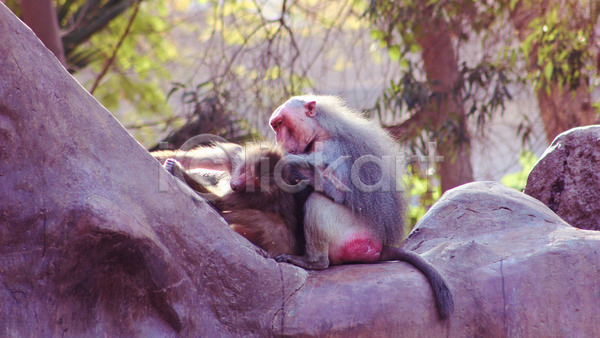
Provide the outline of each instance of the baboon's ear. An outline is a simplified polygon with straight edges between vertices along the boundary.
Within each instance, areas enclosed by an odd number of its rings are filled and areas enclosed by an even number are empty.
[[[232,143],[220,142],[213,143],[214,148],[218,149],[223,152],[223,155],[220,154],[218,157],[224,162],[223,164],[227,167],[227,171],[231,173],[233,171],[233,167],[242,161],[244,157],[244,147],[240,145]]]
[[[314,117],[316,114],[316,101],[311,101],[307,103],[306,103],[304,107],[305,107],[305,112],[306,116],[310,117]]]

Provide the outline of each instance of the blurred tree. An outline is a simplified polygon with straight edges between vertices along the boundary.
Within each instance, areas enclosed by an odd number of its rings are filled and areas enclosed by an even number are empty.
[[[55,12],[54,5],[52,0],[21,0],[21,9],[23,20],[35,33],[49,50],[51,50],[63,65],[66,66],[66,62],[64,48],[60,36],[58,22]]]
[[[141,126],[137,128],[127,128],[141,143],[149,143],[156,140],[157,135],[143,126],[149,124],[163,127],[178,120],[167,100],[165,92],[172,77],[167,65],[180,58],[176,42],[170,34],[173,27],[185,26],[180,17],[185,17],[190,1],[186,0],[165,1],[161,0],[120,0],[100,1],[86,0],[81,6],[63,10],[64,14],[63,24],[73,30],[83,30],[78,34],[67,35],[69,43],[65,42],[65,46],[74,46],[69,54],[76,67],[88,66],[78,77],[102,104],[110,111],[126,126]],[[89,36],[88,40],[80,40],[89,34],[82,22],[94,22],[98,26],[117,13],[123,14],[108,21],[104,28]]]
[[[177,58],[177,50],[174,43],[166,38],[166,34],[172,27],[173,13],[187,8],[190,0],[175,0],[171,1],[157,0],[41,0],[6,0],[6,5],[25,21],[57,56],[63,59],[67,69],[78,77],[108,109],[114,113],[120,110],[118,118],[125,124],[136,122],[142,119],[162,118],[171,119],[170,107],[167,103],[161,84],[169,81],[170,73],[165,69],[165,64]],[[57,24],[59,28],[51,29],[52,23]],[[129,10],[130,15],[123,15]]]
[[[325,80],[327,60],[335,60],[335,69],[343,68],[352,51],[336,49],[341,41],[337,37],[348,38],[347,32],[358,31],[367,32],[368,23],[360,17],[367,8],[352,0],[317,2],[308,0],[298,1],[277,0],[265,1],[251,0],[225,1],[211,0],[196,8],[193,16],[200,17],[205,24],[195,32],[191,33],[189,39],[197,44],[193,64],[185,75],[175,83],[169,96],[181,104],[185,124],[174,130],[163,140],[176,147],[190,137],[201,133],[223,131],[219,135],[231,140],[244,140],[260,138],[261,133],[268,133],[267,117],[276,107],[291,96],[308,91],[323,92],[315,86],[315,74]],[[184,51],[191,48],[184,42]],[[325,88],[325,92],[332,93],[332,88]],[[370,40],[364,49],[368,51]],[[224,128],[229,122],[232,126]]]
[[[205,82],[192,89],[181,83],[175,83],[169,95],[181,91],[180,101],[183,108],[191,110],[190,113],[184,115],[184,124],[180,127],[173,130],[159,143],[149,148],[150,151],[169,149],[178,149],[194,136],[205,134],[217,135],[231,142],[242,144],[250,141],[262,139],[262,135],[248,123],[247,119],[240,114],[236,113],[231,96],[228,91],[218,92],[213,82]]]
[[[370,18],[375,26],[372,35],[388,49],[390,56],[405,66],[406,72],[400,81],[393,82],[374,109],[380,116],[388,114],[408,115],[401,124],[392,126],[388,129],[399,138],[411,142],[425,154],[427,141],[436,142],[438,154],[445,158],[438,163],[442,192],[459,185],[473,180],[473,171],[471,163],[471,132],[468,120],[475,117],[480,128],[494,111],[503,110],[505,100],[511,98],[506,87],[509,82],[505,68],[489,63],[485,51],[478,64],[470,67],[460,61],[459,45],[485,30],[490,29],[502,8],[492,4],[467,0],[445,1],[415,1],[371,0],[369,10]]]
[[[10,8],[27,23],[49,49],[60,59],[66,57],[65,63],[71,72],[81,69],[88,65],[97,50],[91,50],[83,54],[74,52],[78,47],[88,41],[93,35],[103,31],[109,23],[139,0],[15,0],[7,0],[6,4]],[[63,49],[58,51],[59,47]]]
[[[600,13],[600,5],[599,1],[579,0],[540,1],[536,0],[514,0],[508,2],[511,22],[516,30],[526,62],[526,71],[530,80],[535,84],[537,98],[547,137],[549,144],[560,133],[574,127],[598,123],[599,119],[591,98],[591,75],[600,71],[600,57],[597,39],[597,26]]]
[[[592,80],[600,69],[600,54],[596,36],[600,6],[597,1],[579,0],[542,1],[536,0],[476,1],[472,0],[432,1],[412,1],[371,0],[369,15],[375,26],[372,34],[406,69],[405,75],[397,82],[392,82],[374,110],[381,115],[399,112],[405,116],[401,124],[390,126],[389,130],[403,139],[416,141],[422,152],[427,139],[438,143],[437,152],[445,157],[438,167],[443,191],[473,179],[469,161],[471,132],[468,121],[472,118],[477,122],[478,132],[484,132],[482,127],[495,112],[503,110],[505,100],[512,98],[506,87],[512,83],[530,83],[535,89],[548,143],[561,132],[574,127],[598,122],[597,107],[591,101]],[[460,53],[469,54],[467,44],[482,41],[478,56],[461,57]],[[526,142],[531,130],[530,119],[525,118],[518,131]],[[497,36],[503,34],[509,39],[503,42]],[[512,36],[518,36],[518,42],[511,41]],[[508,20],[515,28],[505,26]]]

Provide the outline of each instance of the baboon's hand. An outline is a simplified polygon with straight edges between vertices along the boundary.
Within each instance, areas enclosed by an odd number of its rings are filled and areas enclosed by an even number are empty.
[[[280,254],[280,255],[273,257],[274,260],[278,262],[289,262],[289,260],[288,255],[284,254]]]
[[[185,179],[184,177],[186,172],[184,168],[181,164],[180,162],[173,158],[168,158],[165,162],[163,166],[169,173],[176,177],[182,179],[185,183]]]
[[[169,173],[174,174],[174,168],[178,165],[180,166],[179,162],[173,158],[168,158],[170,159],[167,159],[163,165],[163,166]]]

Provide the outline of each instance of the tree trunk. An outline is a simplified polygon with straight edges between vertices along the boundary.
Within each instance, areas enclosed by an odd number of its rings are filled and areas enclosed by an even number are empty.
[[[575,127],[595,124],[600,121],[591,104],[591,98],[588,85],[584,79],[581,79],[578,87],[573,90],[569,90],[567,85],[561,87],[556,83],[550,83],[550,93],[545,87],[538,90],[536,94],[541,117],[543,122],[547,141],[550,143],[561,133]],[[514,10],[510,14],[510,19],[516,31],[520,41],[524,41],[530,33],[529,25],[532,20],[544,14],[545,8],[542,3],[521,1],[516,5]],[[537,46],[533,46],[530,59],[527,68],[528,72],[536,71],[538,66],[537,57]]]
[[[21,9],[24,22],[35,32],[38,37],[44,44],[58,59],[62,65],[66,67],[66,62],[64,50],[60,34],[59,26],[55,8],[54,7],[53,0],[21,0]]]
[[[591,99],[587,84],[582,80],[580,86],[573,91],[568,90],[564,85],[561,89],[555,82],[550,85],[551,89],[549,94],[546,88],[540,88],[537,93],[537,97],[541,116],[543,121],[547,140],[549,144],[561,133],[575,127],[589,125],[598,123],[598,117],[595,113],[591,103]]]
[[[462,103],[462,92],[457,86],[460,75],[456,56],[446,22],[432,18],[422,24],[423,33],[418,40],[422,48],[422,56],[424,63],[424,67],[432,92],[441,94],[441,100],[432,103],[431,111],[436,111],[434,125],[434,129],[438,130],[447,122],[451,120],[459,127],[455,130],[451,131],[452,135],[449,140],[450,144],[446,144],[439,140],[437,144],[437,152],[445,157],[438,164],[438,170],[441,177],[441,184],[442,192],[473,180],[473,171],[471,163],[471,148],[470,139],[466,117]]]

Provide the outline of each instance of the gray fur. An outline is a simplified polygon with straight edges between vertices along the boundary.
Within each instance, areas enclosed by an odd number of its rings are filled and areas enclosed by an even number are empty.
[[[402,239],[404,226],[404,220],[405,202],[402,191],[398,189],[401,177],[397,177],[397,173],[401,173],[403,168],[396,168],[397,160],[402,160],[399,146],[377,122],[370,121],[356,111],[348,108],[342,100],[334,96],[320,96],[308,95],[292,97],[286,104],[297,106],[316,100],[316,118],[319,125],[330,133],[330,138],[324,142],[322,150],[325,168],[343,155],[351,158],[334,170],[335,176],[350,188],[350,192],[337,189],[329,180],[324,180],[323,193],[337,202],[348,206],[355,212],[366,219],[383,241],[382,245],[398,245]],[[388,156],[394,159],[394,165],[391,171],[391,179],[387,190],[381,189],[373,192],[361,191],[351,184],[351,167],[356,160],[365,155],[371,155],[380,159]],[[365,166],[360,175],[361,181],[369,185],[373,184],[379,180],[380,172],[374,164]],[[312,165],[318,165],[315,161],[315,154],[300,155]]]

